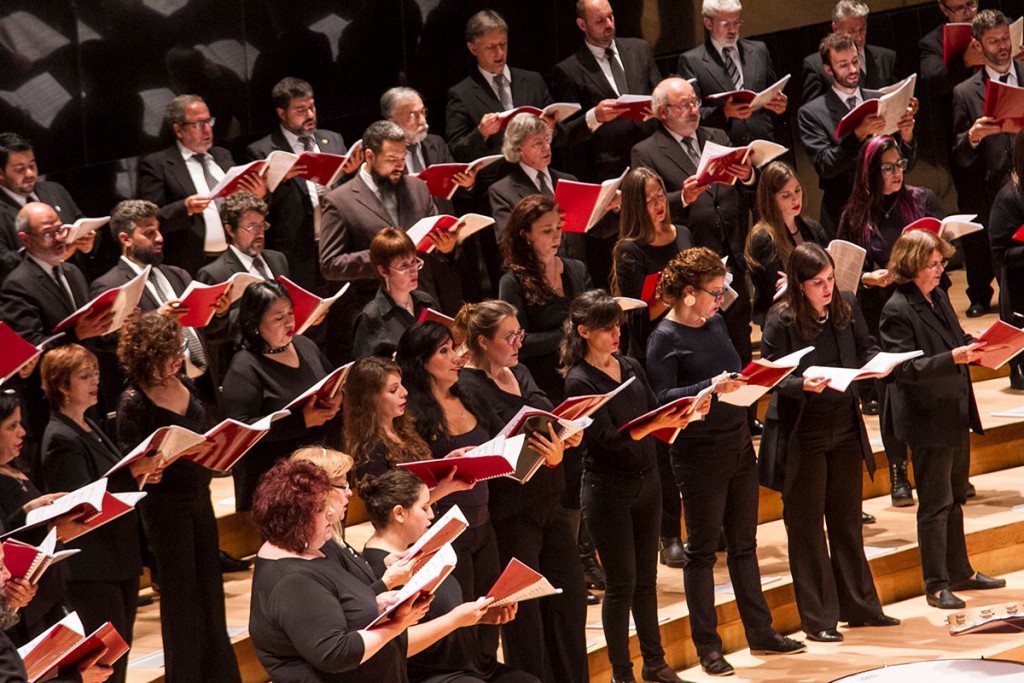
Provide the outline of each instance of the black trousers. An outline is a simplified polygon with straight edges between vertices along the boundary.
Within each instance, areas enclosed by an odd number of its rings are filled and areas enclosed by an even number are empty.
[[[970,458],[969,433],[965,428],[959,443],[941,448],[911,445],[911,456],[918,493],[917,528],[918,541],[926,590],[931,594],[948,587],[950,582],[970,578],[974,573],[967,554],[963,525],[963,506],[966,501]]]
[[[882,609],[864,551],[861,516],[863,459],[859,437],[856,409],[851,400],[848,420],[838,415],[831,420],[812,419],[810,427],[793,434],[799,450],[787,463],[787,484],[783,492],[784,516],[788,538],[788,551],[795,595],[803,629],[810,634],[836,627],[838,621],[862,621],[881,615]],[[823,517],[827,526],[827,538],[822,526]]]
[[[134,625],[137,611],[139,587],[139,576],[123,581],[69,581],[68,586],[69,600],[81,618],[86,634],[90,633],[109,621],[130,647],[132,645]],[[113,665],[114,673],[107,680],[111,683],[122,683],[126,680],[129,656],[126,654]]]
[[[681,528],[682,508],[679,490],[675,483],[669,451],[669,445],[659,440],[656,444],[661,492],[661,502],[662,510],[660,526],[662,538],[675,538],[681,536]]]
[[[500,563],[496,536],[489,520],[477,526],[468,528],[451,543],[456,551],[459,561],[452,573],[460,585],[464,600],[469,601],[486,595],[500,575],[502,568]],[[477,630],[481,645],[489,658],[496,659],[499,636],[499,630],[497,626],[486,624],[479,624],[472,627]]]
[[[733,452],[711,452],[679,439],[671,450],[673,468],[682,499],[687,536],[684,570],[684,588],[690,616],[691,635],[699,657],[722,650],[722,643],[717,631],[717,616],[714,604],[714,568],[720,536],[724,528],[728,548],[727,563],[747,641],[752,647],[772,641],[775,633],[771,625],[772,617],[761,590],[760,575],[756,554],[756,539],[759,481],[757,465],[749,435],[747,435],[745,445]]]
[[[731,285],[739,296],[727,309],[721,312],[726,323],[730,339],[739,355],[744,366],[750,362],[752,358],[751,325],[752,319],[752,304],[749,289],[747,285],[747,274],[743,271],[735,272],[735,276]],[[735,260],[730,258],[730,265]]]
[[[208,487],[189,495],[151,491],[139,507],[148,543],[153,552],[160,585],[160,614],[165,663],[165,680],[169,683],[240,683],[241,679],[236,659],[227,633],[223,581],[219,566],[218,531]]]
[[[987,307],[991,302],[994,292],[993,286],[994,272],[991,249],[987,229],[961,237],[961,244],[963,248],[967,283],[966,293],[971,304],[980,304]]]
[[[659,628],[656,586],[658,558],[658,534],[660,518],[660,479],[656,466],[634,478],[584,472],[582,493],[583,513],[590,528],[607,577],[607,588],[602,605],[602,623],[614,676],[621,680],[628,680],[632,674],[629,646],[629,615],[632,610],[644,663],[657,668],[665,663]]]
[[[587,683],[589,679],[586,645],[586,590],[576,542],[572,534],[565,511],[557,494],[536,502],[516,515],[492,519],[503,567],[514,557],[543,575],[557,588],[563,589],[561,594],[520,603],[516,619],[501,627],[504,661],[514,668],[534,674],[545,683]]]
[[[671,450],[673,468],[682,499],[687,536],[684,570],[684,587],[690,618],[691,635],[699,657],[722,650],[722,643],[717,631],[713,570],[721,533],[724,528],[728,548],[727,563],[747,641],[752,647],[771,641],[775,634],[771,625],[772,617],[761,590],[760,575],[756,554],[756,537],[759,488],[759,477],[752,444],[748,435],[744,446],[732,452],[711,452],[678,440]]]
[[[516,670],[504,664],[498,664],[495,673],[485,679],[469,674],[458,673],[434,675],[416,682],[417,683],[539,683],[537,678],[531,674]]]

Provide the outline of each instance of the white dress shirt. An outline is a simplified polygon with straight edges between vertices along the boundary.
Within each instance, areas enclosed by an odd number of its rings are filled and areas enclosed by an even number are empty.
[[[733,56],[732,61],[737,69],[739,77],[739,83],[736,89],[742,89],[744,85],[743,69],[739,51],[737,44],[727,45],[711,38],[712,45],[717,51],[720,57],[724,62],[728,60],[723,51],[726,47],[732,48]]]
[[[313,209],[314,217],[314,237],[318,242],[320,236],[322,216],[320,201],[320,195],[318,189],[317,184],[309,180],[304,180],[306,185]],[[298,136],[281,125],[281,130],[285,138],[291,147],[293,152],[300,155],[307,151],[304,147]],[[313,144],[312,152],[321,152],[315,137],[311,132],[310,136],[312,140]]]
[[[227,241],[216,203],[211,201],[202,214],[205,225],[204,248],[205,253],[222,253],[227,247]],[[211,189],[207,184],[201,160],[195,158],[196,153],[186,147],[179,141],[177,146],[181,154],[190,177],[196,189],[197,194],[205,196],[209,195]],[[207,151],[210,162],[209,166],[212,177],[218,182],[225,176],[224,172]]]

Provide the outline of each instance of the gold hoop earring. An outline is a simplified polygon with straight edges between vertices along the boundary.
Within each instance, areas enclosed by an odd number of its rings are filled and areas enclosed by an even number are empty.
[[[687,294],[683,300],[683,304],[689,307],[693,307],[696,303],[696,297],[692,294]]]

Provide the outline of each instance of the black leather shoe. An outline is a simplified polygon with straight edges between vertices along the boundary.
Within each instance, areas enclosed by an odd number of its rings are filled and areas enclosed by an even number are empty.
[[[1018,364],[1011,364],[1010,379],[1010,388],[1016,390],[1024,390],[1024,371]]]
[[[901,623],[899,619],[883,614],[876,615],[878,616],[863,620],[856,620],[847,622],[849,627],[878,627],[895,626]]]
[[[873,524],[878,520],[872,515],[863,511],[861,513],[861,518],[862,524],[866,525],[869,524]]]
[[[974,576],[970,578],[954,582],[950,582],[949,588],[956,591],[969,590],[985,590],[1002,588],[1006,586],[1006,579],[995,578],[989,577],[977,571]]]
[[[588,606],[599,605],[601,601],[600,597],[594,594],[588,589],[586,600]]]
[[[908,477],[907,463],[905,461],[890,464],[890,494],[893,507],[910,507],[914,505],[914,500]]]
[[[863,415],[880,415],[880,408],[878,400],[869,400],[863,402],[861,408]]]
[[[755,655],[784,655],[800,653],[806,650],[806,645],[801,641],[786,637],[776,633],[774,640],[768,642],[764,644],[755,645],[751,645],[750,652]]]
[[[606,577],[605,572],[595,557],[589,557],[583,561],[584,577],[588,588],[592,588],[598,590],[606,590]]]
[[[238,559],[231,556],[222,549],[219,553],[219,563],[222,573],[243,572],[249,570],[253,563],[248,560]]]
[[[989,306],[978,303],[972,303],[966,311],[966,316],[969,318],[975,318],[986,314]]]
[[[714,652],[700,658],[700,664],[703,671],[710,676],[729,676],[735,673],[734,668],[725,659],[720,652]]]
[[[926,594],[926,598],[928,605],[934,607],[942,609],[962,609],[966,607],[966,603],[962,600],[958,598],[948,588],[940,591],[938,595]]]
[[[977,494],[976,488],[969,481],[966,496],[967,499],[975,498]]]
[[[807,640],[817,642],[832,643],[841,642],[844,640],[844,636],[834,629],[827,629],[812,633],[807,633],[806,636]]]
[[[749,423],[750,432],[752,436],[759,436],[763,433],[764,427],[763,423],[759,420],[755,418],[752,418]]]
[[[611,679],[611,683],[638,683],[632,673],[627,676],[619,677],[613,675]]]
[[[672,568],[682,568],[684,565],[684,545],[679,537],[661,538],[662,548],[660,552],[660,563]]]
[[[643,680],[656,683],[687,683],[681,679],[671,667],[665,663],[660,666],[650,668],[644,664],[641,671]]]

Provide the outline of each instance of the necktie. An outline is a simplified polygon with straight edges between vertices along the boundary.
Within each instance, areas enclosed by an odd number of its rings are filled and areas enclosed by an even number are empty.
[[[420,147],[420,143],[413,143],[415,144],[406,145],[410,156],[411,166],[412,173],[421,173],[424,169],[423,164],[420,159],[419,153]]]
[[[206,154],[195,154],[194,157],[200,162],[205,180],[209,191],[213,190],[217,183],[216,179],[213,177],[210,165],[210,156]]]
[[[313,142],[313,138],[307,135],[303,135],[298,137],[298,139],[301,143],[304,151],[309,152],[313,151],[314,147]]]
[[[399,214],[397,198],[393,188],[388,185],[384,185],[379,188],[382,203],[392,221],[392,227],[400,228],[398,218]]]
[[[69,292],[68,287],[65,286],[60,266],[59,264],[52,267],[52,274],[57,283],[59,288],[64,295],[66,301],[70,306],[72,310],[76,309],[75,303]]]
[[[549,197],[553,196],[552,191],[543,172],[538,172],[536,176],[537,186],[541,195]]]
[[[742,86],[742,78],[734,58],[735,52],[735,48],[726,46],[723,50],[723,55],[727,73],[735,88],[738,89]]]
[[[205,371],[207,365],[201,342],[193,329],[188,327],[182,327],[182,335],[189,353],[189,358],[193,365],[201,372]],[[162,286],[160,278],[152,274],[148,281],[153,285],[161,304],[173,298]]]
[[[271,280],[273,279],[261,256],[256,256],[253,261],[253,266],[257,273],[266,280]]]
[[[700,160],[700,153],[695,138],[691,136],[683,139],[682,144],[683,148],[691,162],[696,166],[699,166]]]
[[[507,81],[503,73],[493,76],[493,81],[503,110],[509,110],[513,108],[513,101],[509,90]]]
[[[605,54],[609,64],[615,85],[619,95],[628,93],[628,85],[625,73],[617,57],[617,53],[611,46],[605,49]]]
[[[1009,82],[1010,72],[1007,72],[998,77],[1000,82],[1005,84]]]
[[[854,95],[847,98],[846,102],[848,109],[852,111],[857,105],[857,99]]]

